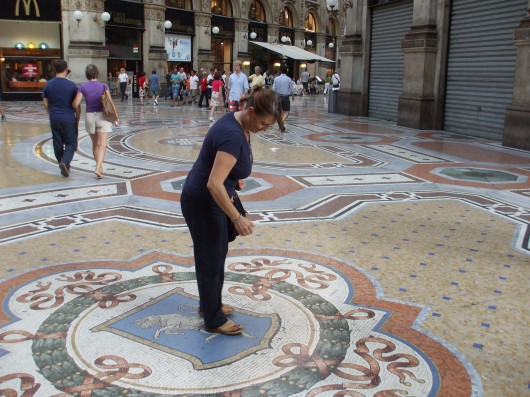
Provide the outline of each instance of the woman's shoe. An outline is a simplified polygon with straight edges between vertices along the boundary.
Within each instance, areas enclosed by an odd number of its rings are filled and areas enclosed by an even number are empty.
[[[235,311],[234,307],[228,304],[222,304],[222,313],[226,316],[232,315]],[[202,309],[199,308],[198,312],[200,316],[203,316],[203,312]]]
[[[212,333],[216,333],[231,336],[240,334],[243,332],[243,328],[238,324],[231,320],[229,320],[221,326],[216,328],[206,328],[206,331]]]
[[[97,179],[102,179],[103,177],[103,172],[101,171],[96,170],[95,172],[94,172]]]

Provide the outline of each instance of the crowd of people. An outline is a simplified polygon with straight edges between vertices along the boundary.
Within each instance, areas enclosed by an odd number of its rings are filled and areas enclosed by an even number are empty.
[[[306,68],[301,74],[298,81],[288,75],[288,67],[284,62],[276,73],[262,72],[261,67],[255,66],[253,75],[247,76],[242,70],[242,62],[237,60],[233,62],[233,69],[230,73],[213,68],[208,72],[204,69],[187,73],[183,67],[174,67],[165,77],[167,88],[163,96],[165,100],[170,99],[172,108],[185,105],[209,109],[209,122],[215,123],[215,115],[217,110],[222,114],[245,111],[250,93],[258,89],[268,91],[277,98],[279,111],[275,120],[278,124],[280,132],[286,132],[285,123],[290,111],[290,107],[296,96],[310,94],[312,82],[317,81],[325,84],[325,91],[336,90],[340,87],[340,78],[336,72],[328,74],[324,81],[310,75]],[[43,103],[49,114],[55,156],[62,176],[68,177],[70,173],[70,164],[77,149],[78,128],[81,112],[81,103],[84,99],[86,105],[85,116],[85,127],[92,141],[93,153],[95,164],[94,174],[99,180],[105,176],[103,167],[108,136],[113,126],[119,126],[118,112],[112,98],[109,85],[99,80],[99,71],[96,65],[88,64],[85,71],[87,81],[78,86],[68,78],[70,71],[65,60],[55,60],[53,64],[55,76],[46,83],[42,92]],[[154,107],[158,106],[162,88],[161,78],[155,69],[148,77],[144,71],[138,75],[138,84],[140,104],[149,103],[149,97]],[[117,74],[116,87],[120,92],[122,101],[129,101],[131,77],[122,67]],[[110,117],[104,108],[102,99],[105,95],[112,108]],[[0,107],[1,121],[5,120],[4,110]]]

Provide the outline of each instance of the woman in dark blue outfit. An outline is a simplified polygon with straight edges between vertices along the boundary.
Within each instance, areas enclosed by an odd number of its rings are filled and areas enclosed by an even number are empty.
[[[186,180],[181,197],[181,208],[193,241],[196,273],[200,302],[200,310],[204,316],[205,327],[208,331],[231,335],[241,334],[243,327],[226,318],[235,310],[231,306],[222,304],[222,292],[224,280],[224,267],[228,249],[228,228],[231,221],[239,235],[246,236],[252,233],[254,225],[246,216],[241,215],[233,204],[232,197],[242,181],[250,175],[253,161],[249,134],[267,130],[273,124],[280,110],[278,99],[273,91],[256,87],[245,101],[245,110],[226,114],[213,125],[206,136],[197,159]]]

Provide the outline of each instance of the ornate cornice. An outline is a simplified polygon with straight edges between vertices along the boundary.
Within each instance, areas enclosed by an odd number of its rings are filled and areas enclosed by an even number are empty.
[[[530,43],[530,28],[523,28],[521,29],[517,29],[515,30],[513,35],[513,39],[516,45],[529,45]]]
[[[402,49],[405,51],[437,51],[438,47],[438,36],[435,25],[424,25],[420,26],[413,26],[409,32],[406,35],[404,40],[402,40]]]

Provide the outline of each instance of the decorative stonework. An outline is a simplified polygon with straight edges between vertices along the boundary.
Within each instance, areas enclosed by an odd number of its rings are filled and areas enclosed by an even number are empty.
[[[408,40],[406,39],[402,41],[402,49],[423,49],[427,50],[428,49],[432,49],[436,50],[438,46],[438,41],[435,39],[418,39]]]
[[[109,56],[109,51],[105,49],[83,48],[68,48],[67,52],[69,57],[88,58],[97,57],[101,57],[105,58]]]
[[[513,38],[516,45],[521,45],[525,44],[529,44],[524,42],[530,42],[530,28],[526,28],[524,29],[516,29],[514,32]]]

